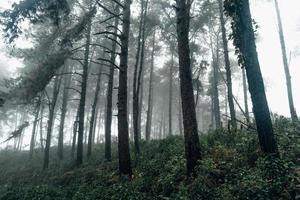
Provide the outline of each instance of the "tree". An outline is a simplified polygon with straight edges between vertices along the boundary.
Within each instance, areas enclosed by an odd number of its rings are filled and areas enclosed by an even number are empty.
[[[223,0],[218,0],[220,17],[220,21],[222,36],[223,46],[225,63],[226,75],[227,95],[230,113],[231,121],[230,121],[233,128],[235,129],[237,128],[236,119],[235,109],[234,104],[232,88],[231,68],[229,59],[228,44],[226,32],[224,15],[223,12]]]
[[[120,174],[131,177],[132,173],[131,162],[130,158],[129,145],[128,121],[127,96],[127,85],[128,53],[128,46],[130,26],[131,4],[131,0],[125,0],[123,7],[123,17],[122,22],[123,20],[121,39],[121,52],[120,56],[119,77],[118,100],[118,134],[119,170]]]
[[[38,120],[40,109],[41,99],[39,98],[35,108],[35,115],[33,125],[32,134],[30,144],[30,158],[32,158],[36,140],[36,133],[37,125],[39,118]]]
[[[52,98],[51,102],[49,102],[49,114],[47,126],[47,132],[45,149],[44,154],[44,161],[43,168],[44,170],[48,168],[49,166],[49,158],[51,142],[52,132],[54,121],[55,113],[55,109],[58,97],[60,85],[61,85],[61,77],[57,76],[56,75],[54,82],[54,84]]]
[[[234,40],[234,44],[238,53],[239,63],[245,66],[249,89],[251,96],[253,107],[253,111],[256,122],[257,129],[258,135],[259,140],[262,151],[269,154],[273,154],[278,155],[278,150],[276,141],[274,137],[272,122],[270,117],[270,113],[266,97],[264,85],[257,53],[256,48],[254,31],[252,21],[249,4],[249,0],[226,0],[224,6],[225,4],[225,10],[227,15],[231,17],[233,21],[231,26],[233,31],[232,36]]]
[[[293,122],[294,122],[298,121],[298,117],[294,106],[293,96],[292,87],[291,76],[290,74],[288,61],[287,56],[285,41],[284,37],[283,28],[280,11],[277,0],[274,0],[277,18],[278,24],[278,31],[280,40],[282,55],[283,62],[286,79],[287,89],[289,105],[291,117]]]
[[[176,0],[177,29],[178,52],[179,58],[180,85],[182,102],[183,118],[184,129],[185,147],[186,160],[187,170],[187,174],[191,175],[198,161],[201,157],[199,140],[196,115],[192,81],[191,72],[190,58],[189,45],[189,29],[190,11],[190,7],[193,1],[180,0]]]

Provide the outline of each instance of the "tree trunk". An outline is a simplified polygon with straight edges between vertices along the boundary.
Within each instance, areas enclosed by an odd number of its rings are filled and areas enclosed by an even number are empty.
[[[187,170],[187,174],[191,176],[197,163],[201,156],[200,151],[200,147],[198,133],[197,122],[195,108],[195,104],[194,100],[192,79],[191,72],[190,58],[189,39],[189,29],[190,9],[191,1],[186,2],[186,0],[176,0],[177,28],[177,33],[179,62],[180,80],[182,102],[183,118],[184,129],[185,147],[186,160]]]
[[[220,108],[219,99],[218,82],[219,84],[218,75],[218,71],[219,63],[218,54],[216,51],[216,58],[214,55],[213,64],[213,96],[214,112],[214,116],[216,128],[217,129],[221,128],[221,119]]]
[[[223,0],[218,0],[219,5],[220,19],[222,35],[223,46],[225,63],[226,75],[227,95],[230,113],[231,120],[230,121],[233,128],[235,129],[237,128],[236,117],[235,109],[234,104],[232,88],[231,68],[229,59],[228,44],[226,32],[224,16],[223,11]]]
[[[169,74],[169,111],[168,115],[169,115],[168,121],[169,131],[169,136],[173,135],[172,134],[172,106],[173,90],[173,78],[174,62],[174,50],[175,50],[173,46],[171,48],[172,53],[171,51],[171,64]]]
[[[113,94],[114,76],[114,66],[111,64],[110,63],[110,68],[108,84],[107,92],[107,96],[106,103],[107,101],[106,110],[105,130],[105,159],[109,161],[111,160],[111,136],[112,116],[112,98]],[[110,62],[113,63],[115,63],[116,58],[116,54],[113,52],[116,52],[117,49],[116,42],[112,42],[112,51],[110,59]],[[115,20],[114,25],[116,27],[118,27],[119,23],[119,19],[116,16]],[[119,6],[116,6],[115,12],[118,16],[119,12]],[[115,34],[114,39],[114,41],[117,41],[117,37]],[[117,29],[115,29],[115,33],[117,33]]]
[[[71,75],[65,75],[68,77],[65,77],[64,82],[63,99],[61,111],[60,125],[59,129],[58,144],[58,156],[59,160],[62,160],[63,158],[63,150],[64,136],[64,132],[65,120],[67,111],[67,107],[69,95],[69,89],[71,81]],[[68,73],[69,71],[69,66],[65,66],[65,73]],[[70,71],[72,71],[71,69]]]
[[[119,165],[119,169],[120,175],[125,175],[131,177],[132,173],[131,162],[130,158],[129,145],[128,121],[127,96],[127,86],[128,52],[129,33],[130,29],[130,17],[131,13],[130,12],[131,0],[125,0],[124,5],[123,16],[123,20],[121,40],[121,47],[120,64],[119,79],[118,102],[118,131]]]
[[[285,41],[284,37],[283,28],[280,11],[277,0],[274,0],[276,10],[278,25],[279,31],[279,35],[282,53],[284,68],[286,79],[287,88],[288,98],[290,110],[291,117],[293,122],[294,122],[298,121],[298,117],[294,106],[293,96],[292,87],[291,76],[290,74],[288,61],[287,57]]]
[[[44,110],[44,106],[42,102],[41,101],[40,110],[40,132],[39,130],[40,134],[40,143],[42,151],[44,151],[44,145],[43,130],[43,120]]]
[[[99,71],[97,76],[97,80],[95,94],[92,106],[91,116],[90,121],[89,133],[88,138],[87,157],[90,158],[92,151],[92,143],[94,126],[96,113],[96,109],[98,104],[99,94],[100,92],[101,80],[102,66],[99,66]],[[104,52],[103,54],[103,58],[105,56]]]
[[[77,155],[76,162],[77,166],[82,164],[83,160],[83,145],[84,129],[85,111],[86,93],[88,77],[89,56],[90,52],[91,32],[91,19],[86,23],[88,23],[87,28],[86,38],[85,51],[83,68],[82,79],[81,88],[80,99],[78,125],[78,132],[77,151]]]
[[[243,59],[246,70],[247,77],[249,89],[251,96],[253,107],[254,117],[255,117],[258,134],[260,145],[263,152],[278,155],[278,150],[276,141],[274,137],[272,122],[270,117],[270,113],[266,97],[265,92],[264,84],[261,72],[256,49],[255,39],[250,10],[249,4],[249,0],[240,0],[238,4],[234,15],[235,19],[236,27],[239,32],[235,35],[236,39],[240,42],[238,47],[243,55]]]
[[[250,122],[250,118],[248,106],[248,98],[247,87],[246,72],[244,66],[242,69],[243,85],[244,102],[245,110],[245,114],[246,120],[249,125]]]
[[[76,113],[76,115],[75,120],[73,126],[73,135],[72,142],[72,146],[71,153],[73,159],[75,155],[76,141],[78,129],[79,112],[79,105]]]
[[[156,34],[156,30],[154,30],[152,44],[151,60],[150,73],[149,85],[148,102],[147,118],[146,125],[146,141],[149,141],[151,138],[151,131],[152,121],[153,103],[153,84],[154,66],[154,62],[155,46]]]
[[[48,168],[49,166],[49,159],[51,140],[52,130],[54,122],[55,112],[55,107],[57,102],[59,91],[60,86],[61,82],[61,77],[56,76],[55,79],[55,83],[54,83],[52,100],[53,101],[49,102],[49,117],[48,119],[46,143],[44,154],[44,163],[43,168],[44,170]]]
[[[30,156],[29,154],[30,160],[33,156],[33,153],[35,145],[36,136],[36,132],[38,120],[40,109],[41,100],[39,99],[37,104],[36,107],[35,112],[35,116],[33,126],[31,138],[30,147]]]

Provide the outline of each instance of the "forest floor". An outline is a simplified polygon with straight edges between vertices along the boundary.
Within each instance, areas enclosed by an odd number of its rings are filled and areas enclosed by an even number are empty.
[[[118,165],[116,144],[113,145],[113,162],[106,162],[102,159],[104,155],[104,145],[94,146],[92,159],[88,160],[79,168],[74,167],[69,158],[62,162],[57,162],[55,146],[52,150],[51,167],[46,171],[42,171],[42,153],[37,151],[33,159],[29,160],[27,152],[21,152],[1,151],[0,156],[0,200],[80,200],[109,199],[142,199],[185,199],[222,200],[249,199],[253,200],[282,199],[300,199],[300,128],[291,124],[287,119],[281,118],[274,121],[274,126],[281,156],[281,160],[263,156],[260,152],[256,133],[252,131],[239,131],[235,133],[229,133],[224,130],[220,130],[200,135],[203,157],[198,166],[194,178],[188,179],[185,175],[185,165],[183,139],[177,135],[160,141],[142,142],[141,146],[142,152],[137,160],[132,152],[133,177],[131,181],[120,180],[118,174]],[[68,146],[65,151],[65,158],[70,157],[70,152]]]

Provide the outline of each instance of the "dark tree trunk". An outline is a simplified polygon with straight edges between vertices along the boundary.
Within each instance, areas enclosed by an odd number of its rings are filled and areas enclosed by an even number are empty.
[[[220,111],[219,96],[218,85],[219,81],[218,74],[219,61],[218,57],[218,53],[216,51],[216,58],[214,55],[213,64],[212,62],[213,68],[213,105],[214,105],[213,107],[215,123],[217,129],[221,128],[221,118]]]
[[[30,145],[30,153],[29,157],[31,158],[33,157],[33,153],[35,146],[36,136],[36,132],[38,120],[40,110],[41,100],[39,99],[37,104],[36,107],[35,112],[35,116],[33,126],[31,138]]]
[[[107,92],[107,96],[106,103],[107,101],[106,110],[105,130],[105,159],[109,161],[111,160],[111,135],[112,115],[112,99],[113,95],[114,75],[114,67],[111,63],[110,68],[108,84]],[[113,42],[112,45],[112,53],[110,58],[110,62],[113,63],[115,63],[116,58],[116,54],[113,52],[116,52],[117,49],[116,42]],[[114,26],[118,28],[119,22],[118,18],[115,18]],[[119,14],[119,8],[117,5],[115,13],[118,14]],[[114,36],[114,41],[118,40],[117,36]],[[115,29],[115,33],[117,33],[117,29]]]
[[[71,79],[71,75],[67,75],[67,77],[65,77],[64,82],[63,99],[61,111],[60,125],[59,129],[58,144],[58,157],[61,161],[63,158],[63,151],[64,135],[65,117],[66,117],[68,100],[69,96],[69,90]],[[69,72],[69,68],[67,65],[65,68],[65,73],[67,73]]]
[[[253,111],[256,123],[260,145],[263,152],[268,153],[274,154],[278,155],[278,150],[276,141],[274,137],[272,122],[270,117],[270,113],[266,97],[265,92],[264,84],[261,72],[256,49],[255,38],[249,4],[249,0],[240,0],[237,6],[236,13],[234,14],[236,18],[235,19],[236,27],[239,32],[236,36],[239,41],[239,48],[242,54],[247,76],[248,84],[253,106]]]
[[[153,103],[153,84],[154,66],[154,60],[155,48],[156,32],[154,29],[152,44],[151,60],[150,73],[149,85],[148,102],[147,118],[146,125],[146,141],[149,141],[151,138],[151,131],[152,121]]]
[[[99,71],[97,76],[97,80],[95,94],[92,106],[91,116],[90,120],[90,124],[88,138],[87,156],[89,158],[91,156],[92,152],[92,143],[94,126],[96,113],[96,109],[98,104],[99,94],[100,92],[101,80],[102,66],[99,66]],[[104,57],[104,52],[103,55]]]
[[[76,145],[76,141],[78,129],[79,112],[79,105],[76,113],[76,115],[75,120],[73,126],[73,133],[72,144],[72,148],[71,153],[73,159],[75,155]]]
[[[44,151],[44,145],[43,130],[43,120],[44,110],[44,106],[42,102],[41,101],[40,110],[40,132],[39,130],[40,136],[40,143],[42,151]]]
[[[201,158],[199,141],[197,123],[195,108],[192,79],[191,72],[190,57],[189,42],[189,29],[190,9],[191,1],[186,2],[186,0],[176,0],[177,28],[177,33],[179,62],[180,80],[182,102],[183,118],[184,129],[185,147],[186,160],[187,170],[187,175],[192,175],[192,171],[193,172],[198,160]]]
[[[79,106],[78,125],[78,132],[77,151],[76,165],[81,165],[83,161],[83,145],[84,129],[85,111],[86,93],[88,77],[89,57],[90,52],[91,32],[91,18],[88,22],[87,29],[86,38],[85,51],[83,68],[82,77],[81,87],[80,100]]]
[[[130,22],[130,17],[131,13],[130,12],[131,0],[125,0],[124,4],[123,17],[122,33],[121,38],[121,42],[122,48],[121,46],[120,64],[119,79],[118,102],[118,131],[119,165],[119,169],[120,175],[125,175],[131,177],[132,173],[131,162],[129,148],[129,142],[128,123],[127,94],[127,85],[128,53],[128,44],[129,40]]]
[[[222,36],[223,45],[225,62],[226,74],[226,75],[227,95],[230,113],[231,120],[230,121],[233,128],[235,129],[237,128],[236,117],[235,109],[234,104],[232,88],[231,68],[229,59],[228,44],[226,32],[224,16],[223,11],[223,0],[218,0],[219,5],[220,19],[221,26]]]
[[[285,41],[284,37],[283,28],[280,11],[277,0],[274,0],[276,10],[278,25],[279,31],[279,35],[282,53],[284,68],[286,79],[287,88],[288,98],[290,110],[291,117],[293,122],[294,122],[298,121],[298,117],[294,106],[293,96],[292,87],[291,76],[290,74],[288,61],[287,56]]]
[[[49,116],[47,126],[47,131],[46,144],[44,154],[44,161],[43,168],[44,170],[48,168],[49,166],[49,159],[51,140],[52,130],[54,122],[55,112],[55,107],[57,102],[59,91],[60,86],[61,82],[61,77],[56,76],[53,91],[52,100],[53,101],[49,102]]]

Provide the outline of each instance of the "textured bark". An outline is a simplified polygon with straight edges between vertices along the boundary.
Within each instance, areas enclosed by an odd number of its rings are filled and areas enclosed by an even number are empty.
[[[172,134],[172,107],[173,91],[173,79],[174,63],[174,47],[171,47],[171,64],[169,74],[169,109],[168,118],[169,136],[173,135]]]
[[[146,130],[146,141],[149,141],[151,138],[151,131],[152,121],[153,103],[153,84],[154,66],[154,61],[155,47],[156,35],[156,31],[154,30],[152,42],[151,62],[150,71],[149,87],[148,98],[148,108],[147,113]]]
[[[189,39],[189,23],[190,15],[189,11],[190,9],[191,1],[186,2],[186,0],[176,0],[177,28],[177,32],[179,63],[180,81],[182,102],[183,118],[184,129],[185,147],[186,160],[187,170],[187,175],[192,175],[192,171],[193,172],[198,160],[201,158],[199,141],[197,123],[195,108],[195,104],[194,100],[192,79],[191,72],[190,58]]]
[[[279,32],[280,43],[281,45],[282,55],[284,68],[286,79],[287,89],[288,99],[291,117],[293,122],[294,122],[298,121],[298,117],[294,106],[293,95],[291,78],[287,56],[285,41],[284,37],[283,28],[280,11],[277,0],[274,0],[277,17]]]
[[[111,159],[111,135],[112,115],[112,99],[113,95],[114,75],[114,67],[111,63],[110,68],[108,84],[106,102],[107,102],[106,109],[105,131],[105,159],[110,161]],[[112,53],[110,58],[110,62],[113,63],[115,63],[116,58],[116,54],[113,52],[116,52],[117,46],[116,42],[113,42],[112,45]],[[118,27],[119,22],[118,18],[115,18],[114,26],[117,27]],[[119,14],[119,7],[117,6],[115,13],[118,14]],[[114,36],[114,41],[118,40],[117,36]],[[115,33],[117,33],[117,29],[115,29]]]
[[[239,29],[240,33],[237,37],[239,37],[240,44],[239,48],[244,58],[244,63],[246,70],[247,77],[249,89],[251,96],[253,107],[253,111],[256,123],[260,145],[263,152],[278,155],[278,150],[276,141],[275,141],[272,124],[270,116],[270,113],[266,97],[265,92],[264,84],[261,72],[256,49],[255,39],[250,10],[249,4],[249,0],[242,0],[238,5],[236,16],[238,17],[236,24]]]
[[[217,129],[221,128],[221,116],[220,111],[219,96],[218,85],[219,81],[218,74],[219,57],[217,52],[216,51],[217,56],[213,58],[213,64],[212,62],[213,70],[213,105],[215,106],[213,106],[215,125]]]
[[[55,112],[55,107],[57,102],[59,91],[61,79],[61,77],[56,76],[53,90],[52,100],[49,106],[49,114],[47,126],[47,131],[46,144],[44,154],[44,161],[43,168],[44,170],[48,168],[49,166],[49,158],[51,141],[52,131],[53,126],[54,122]]]
[[[71,155],[73,159],[75,155],[76,144],[76,141],[78,129],[79,112],[79,104],[78,107],[75,119],[73,126],[73,133],[72,144]]]
[[[91,20],[89,20],[88,23],[86,35],[85,52],[84,59],[82,76],[81,89],[80,97],[78,121],[78,132],[77,149],[76,165],[81,165],[83,161],[83,143],[84,131],[85,111],[86,93],[88,77],[89,57],[90,52],[91,32]]]
[[[129,142],[128,123],[127,94],[127,77],[128,71],[127,73],[128,65],[128,46],[130,26],[130,12],[131,0],[125,0],[124,4],[123,17],[122,33],[121,38],[121,42],[122,48],[121,46],[120,64],[119,79],[118,102],[118,133],[119,165],[119,169],[120,175],[123,175],[131,177],[132,173],[131,162],[129,148]]]
[[[225,62],[226,76],[227,94],[227,98],[229,106],[231,120],[231,124],[234,129],[237,129],[236,116],[234,104],[232,88],[231,68],[229,59],[228,44],[226,32],[224,16],[223,11],[223,0],[218,0],[219,5],[220,19],[221,28],[223,45],[224,55]]]
[[[67,107],[69,94],[69,89],[71,81],[71,75],[67,75],[64,80],[64,87],[63,92],[61,114],[59,131],[58,142],[58,157],[61,161],[63,158],[63,150],[64,136],[64,132],[65,120],[67,111]],[[67,65],[65,68],[65,73],[67,73],[69,72],[69,68]]]
[[[91,156],[92,152],[92,143],[94,126],[96,113],[96,109],[98,104],[99,94],[100,92],[101,80],[102,66],[99,66],[99,71],[97,76],[97,80],[95,94],[92,106],[91,116],[90,121],[89,131],[88,138],[87,155],[88,159]],[[104,57],[104,52],[103,55]]]
[[[39,99],[37,104],[36,107],[35,112],[35,116],[33,126],[31,138],[30,145],[30,152],[29,154],[31,155],[29,155],[31,159],[33,156],[33,152],[35,147],[36,137],[36,132],[38,120],[40,109],[41,100]]]

